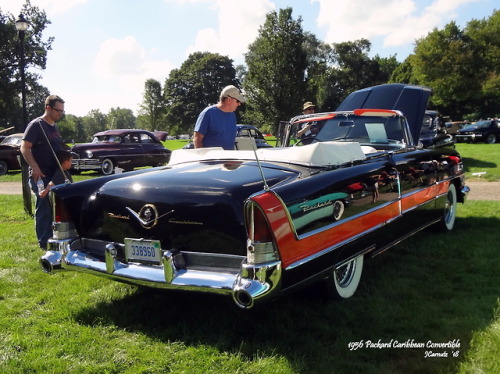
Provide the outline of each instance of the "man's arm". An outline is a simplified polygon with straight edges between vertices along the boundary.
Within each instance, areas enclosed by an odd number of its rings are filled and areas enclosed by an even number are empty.
[[[25,140],[22,140],[20,148],[20,150],[24,158],[32,170],[32,175],[35,181],[37,181],[40,177],[45,176],[41,171],[37,163],[34,158],[32,153],[32,149],[33,143],[30,142]]]
[[[308,123],[302,127],[297,133],[297,136],[301,136],[310,128],[312,124],[310,123]]]
[[[199,132],[195,131],[194,134],[193,139],[194,147],[197,148],[203,148],[203,141],[204,135]]]

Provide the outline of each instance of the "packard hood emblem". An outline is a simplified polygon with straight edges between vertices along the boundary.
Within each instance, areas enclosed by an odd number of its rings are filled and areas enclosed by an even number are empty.
[[[173,212],[172,210],[160,216],[156,207],[152,204],[146,204],[141,208],[139,212],[135,212],[132,208],[126,207],[127,210],[131,213],[133,217],[135,217],[144,228],[149,229],[153,228],[157,224],[159,219]]]

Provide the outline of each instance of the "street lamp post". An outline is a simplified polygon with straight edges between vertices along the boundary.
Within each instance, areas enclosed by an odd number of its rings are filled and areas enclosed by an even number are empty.
[[[22,131],[27,123],[26,95],[25,72],[24,49],[24,43],[25,33],[29,25],[29,24],[21,13],[15,23],[16,29],[18,31],[19,43],[20,66],[21,82],[22,103],[23,115],[23,120]]]
[[[23,117],[22,118],[22,124],[19,129],[19,132],[24,131],[27,121],[26,94],[25,72],[24,43],[25,33],[28,28],[29,24],[21,13],[15,23],[16,30],[18,31],[19,43],[20,66],[21,82],[22,106]],[[32,216],[33,214],[31,200],[31,193],[29,185],[28,166],[22,155],[20,157],[22,170],[21,171],[24,208],[27,213]]]

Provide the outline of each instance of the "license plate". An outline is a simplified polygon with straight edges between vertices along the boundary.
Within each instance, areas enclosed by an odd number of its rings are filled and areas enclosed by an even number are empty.
[[[124,242],[125,244],[125,255],[128,261],[142,261],[160,263],[161,261],[161,248],[160,241],[156,240],[141,239],[125,238]]]

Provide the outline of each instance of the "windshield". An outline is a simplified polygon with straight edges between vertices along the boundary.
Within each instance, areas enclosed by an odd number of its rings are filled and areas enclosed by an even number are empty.
[[[464,129],[469,129],[482,128],[487,128],[490,126],[491,122],[489,121],[479,121],[475,123],[465,126]]]
[[[316,129],[316,134],[311,135],[315,141],[353,141],[368,145],[374,144],[378,145],[389,144],[394,145],[399,144],[403,145],[407,143],[402,126],[401,117],[368,116],[344,115],[338,116],[331,119],[320,121],[315,121],[313,125]],[[299,129],[306,125],[306,123],[300,123]]]
[[[2,140],[1,144],[6,145],[20,145],[22,138],[17,136],[9,136]]]
[[[94,136],[92,143],[108,142],[111,143],[119,143],[121,142],[121,138],[119,136],[111,135],[102,135],[98,136]]]

